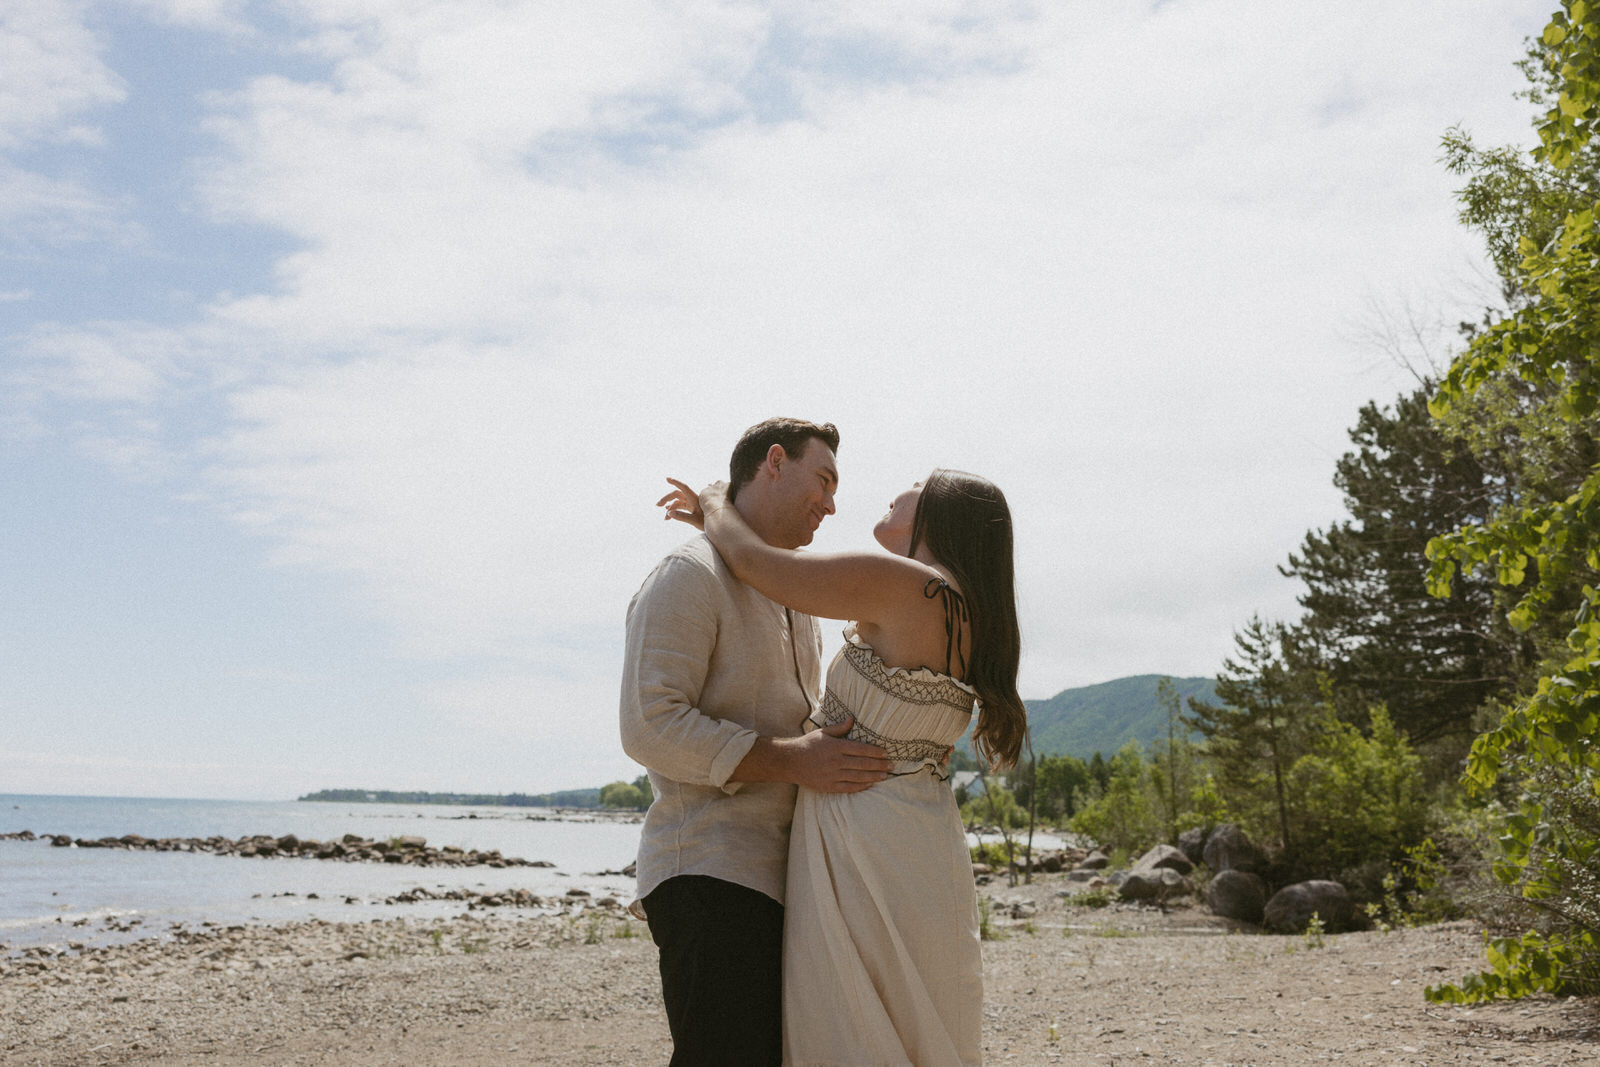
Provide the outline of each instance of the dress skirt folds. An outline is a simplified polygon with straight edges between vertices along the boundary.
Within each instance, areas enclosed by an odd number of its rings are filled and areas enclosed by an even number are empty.
[[[901,1065],[961,1067],[981,1062],[982,981],[976,893],[964,831],[943,764],[944,751],[960,737],[969,723],[975,695],[968,687],[934,670],[887,668],[850,626],[845,645],[829,669],[826,699],[814,727],[856,716],[850,737],[881,745],[889,752],[895,777],[857,794],[824,794],[801,789],[791,832],[784,942],[784,1062],[795,1067],[822,1065]]]

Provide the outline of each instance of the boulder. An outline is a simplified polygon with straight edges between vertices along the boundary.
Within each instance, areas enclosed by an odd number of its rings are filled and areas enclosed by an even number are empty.
[[[1192,865],[1200,865],[1204,860],[1204,848],[1209,832],[1209,828],[1192,828],[1181,833],[1178,838],[1177,847],[1181,850]]]
[[[1219,916],[1259,925],[1263,919],[1266,900],[1265,884],[1259,876],[1253,873],[1234,869],[1230,869],[1217,874],[1208,885],[1206,891],[1207,902],[1212,911]]]
[[[1078,865],[1078,869],[1099,870],[1109,866],[1110,860],[1103,852],[1097,849],[1089,853]]]
[[[1235,870],[1256,871],[1260,865],[1260,854],[1243,830],[1233,823],[1225,823],[1214,828],[1207,838],[1203,850],[1203,862],[1214,871]]]
[[[407,849],[421,849],[426,847],[426,841],[425,837],[417,835],[404,835],[396,838],[396,843],[400,848]]]
[[[1336,882],[1324,880],[1314,880],[1292,884],[1278,891],[1265,905],[1263,923],[1269,930],[1282,933],[1296,933],[1305,931],[1313,914],[1317,915],[1325,931],[1334,932],[1353,928],[1355,914],[1353,904],[1344,886]]]
[[[1193,885],[1187,878],[1170,868],[1150,868],[1130,871],[1119,887],[1119,893],[1124,900],[1158,902],[1193,892]]]
[[[1134,871],[1169,868],[1182,875],[1192,872],[1193,866],[1181,850],[1165,843],[1155,845],[1140,857],[1133,865]]]

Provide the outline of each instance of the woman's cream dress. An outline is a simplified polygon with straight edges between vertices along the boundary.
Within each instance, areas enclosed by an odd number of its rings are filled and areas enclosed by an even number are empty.
[[[849,625],[844,646],[829,668],[825,701],[807,729],[856,718],[850,737],[880,745],[888,750],[896,776],[857,794],[826,794],[800,789],[793,825],[788,870],[783,972],[785,1064],[793,1065],[965,1065],[981,1063],[982,984],[977,902],[967,842],[944,764],[945,752],[966,732],[975,702],[974,690],[949,676],[929,669],[889,668]]]

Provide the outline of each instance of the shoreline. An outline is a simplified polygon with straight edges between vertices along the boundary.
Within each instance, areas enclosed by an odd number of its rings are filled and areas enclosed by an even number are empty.
[[[354,823],[361,834],[345,832],[340,820],[318,820],[295,833],[165,837],[124,834],[113,838],[37,833],[30,829],[0,832],[5,877],[0,883],[0,960],[29,948],[75,941],[104,945],[204,928],[206,923],[273,925],[314,918],[333,922],[392,918],[434,921],[489,909],[538,915],[562,911],[576,898],[630,900],[638,813],[558,809],[504,812],[439,810],[436,822],[403,817],[390,824]],[[157,819],[157,824],[181,833],[207,829],[203,822],[181,827]],[[33,813],[39,823],[74,825],[43,810]],[[465,832],[446,828],[471,825],[466,819],[481,820],[482,831]],[[270,813],[255,825],[282,826]],[[107,820],[99,817],[83,829],[99,830]]]
[[[644,925],[613,904],[573,900],[557,915],[470,914],[446,918],[219,926],[117,945],[0,961],[0,1061],[29,1064],[336,1064],[445,1063],[632,1064],[666,1062],[669,1044],[656,971],[656,952]],[[1469,923],[1336,935],[1317,946],[1304,937],[1245,934],[1199,907],[1074,907],[1056,895],[1070,883],[1049,874],[1029,885],[985,887],[997,939],[984,941],[986,1061],[1025,1064],[1110,1062],[1300,1064],[1310,1062],[1544,1065],[1600,1059],[1600,998],[1543,999],[1467,1008],[1427,1004],[1421,988],[1482,966],[1482,938]]]

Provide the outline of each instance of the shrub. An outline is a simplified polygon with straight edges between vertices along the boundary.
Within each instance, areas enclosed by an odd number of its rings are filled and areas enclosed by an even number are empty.
[[[1091,784],[1087,796],[1070,822],[1072,829],[1091,838],[1104,848],[1137,852],[1165,836],[1166,826],[1161,799],[1152,781],[1150,769],[1137,742],[1129,742],[1110,760],[1110,773],[1106,785]]]
[[[1312,752],[1296,761],[1289,773],[1290,794],[1299,799],[1292,814],[1293,838],[1301,852],[1294,864],[1302,874],[1328,876],[1375,861],[1381,863],[1400,859],[1423,839],[1428,818],[1421,761],[1382,706],[1370,709],[1371,736],[1365,736],[1355,727],[1327,715]]]

